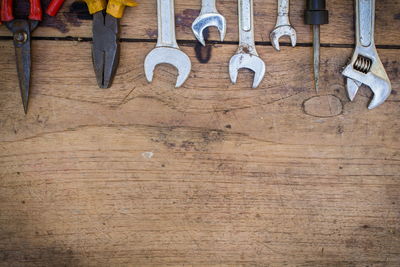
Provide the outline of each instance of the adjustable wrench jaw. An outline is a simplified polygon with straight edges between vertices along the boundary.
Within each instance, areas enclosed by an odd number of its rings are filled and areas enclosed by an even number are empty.
[[[348,95],[351,101],[355,98],[359,88],[362,84],[368,85],[374,94],[373,98],[369,105],[369,109],[375,108],[384,103],[391,93],[392,86],[384,67],[378,55],[375,44],[374,39],[375,3],[375,0],[356,0],[356,48],[349,65],[344,69],[343,74],[347,78],[347,82],[346,86]]]
[[[375,95],[369,105],[368,109],[373,109],[384,103],[391,93],[392,88],[391,83],[376,50],[375,46],[366,48],[367,47],[357,46],[354,54],[349,65],[344,69],[343,74],[347,79],[347,92],[350,100],[353,101],[358,91],[359,87],[363,84],[368,86]]]

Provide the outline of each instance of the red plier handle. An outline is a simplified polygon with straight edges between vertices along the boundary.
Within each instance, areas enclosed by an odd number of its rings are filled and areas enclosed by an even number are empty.
[[[14,20],[13,11],[13,0],[1,0],[1,7],[2,5],[0,16],[2,21],[10,21]],[[36,20],[38,21],[42,20],[42,10],[40,0],[30,0],[30,12],[28,18],[31,20]]]
[[[55,16],[61,7],[65,0],[52,0],[48,7],[46,11],[47,14],[51,16]]]

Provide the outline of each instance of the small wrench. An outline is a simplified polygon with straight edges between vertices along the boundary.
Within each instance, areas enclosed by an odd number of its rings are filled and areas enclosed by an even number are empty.
[[[189,75],[191,70],[191,62],[189,57],[185,53],[180,50],[176,40],[174,8],[174,0],[157,0],[158,26],[158,38],[156,46],[145,58],[144,67],[146,77],[149,82],[152,81],[156,65],[164,63],[174,66],[178,71],[178,76],[176,84],[176,87],[180,87],[185,82]]]
[[[200,43],[204,46],[205,42],[203,34],[203,30],[208,27],[212,26],[217,27],[220,33],[220,38],[223,42],[226,32],[226,19],[217,11],[216,4],[216,0],[202,0],[202,6],[200,14],[195,20],[192,25],[192,30],[195,36]]]
[[[258,87],[264,77],[266,69],[264,61],[260,58],[256,50],[254,38],[253,8],[253,0],[238,0],[239,26],[239,47],[236,53],[230,60],[229,66],[229,70],[230,78],[233,84],[235,84],[237,80],[238,74],[239,69],[244,68],[250,69],[255,73],[254,75],[253,88]]]
[[[374,94],[374,96],[368,108],[372,109],[384,103],[391,93],[391,83],[377,52],[374,39],[375,9],[375,0],[355,0],[356,12],[356,48],[350,63],[344,70],[343,74],[347,79],[347,90],[350,100],[353,101],[357,93],[360,86],[364,84],[370,87]]]
[[[270,34],[270,39],[274,48],[278,51],[280,51],[279,39],[283,36],[289,36],[291,41],[292,47],[296,47],[297,37],[296,32],[294,28],[291,26],[289,16],[289,11],[290,1],[288,0],[278,0],[278,13],[276,25],[274,29]]]

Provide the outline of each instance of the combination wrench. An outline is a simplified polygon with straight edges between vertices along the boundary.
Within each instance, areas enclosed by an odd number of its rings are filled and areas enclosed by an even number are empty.
[[[297,42],[297,35],[295,30],[291,25],[289,17],[289,13],[290,1],[288,0],[278,0],[278,12],[276,25],[272,32],[270,34],[270,39],[273,46],[277,51],[280,51],[279,39],[283,36],[287,36],[289,37],[291,41],[292,47],[295,47]]]
[[[144,67],[146,78],[150,83],[152,81],[155,67],[159,64],[165,63],[174,66],[178,71],[178,76],[176,84],[176,87],[180,87],[186,80],[189,76],[191,69],[191,62],[189,57],[185,53],[180,50],[176,40],[174,8],[174,0],[157,0],[158,28],[158,37],[156,46],[145,58]]]
[[[195,20],[192,25],[192,30],[195,36],[200,43],[204,46],[205,42],[203,34],[204,29],[211,26],[215,27],[219,30],[220,34],[220,40],[223,41],[226,33],[226,19],[217,11],[216,4],[216,0],[202,0],[202,7],[199,16]]]
[[[384,103],[391,93],[391,83],[389,79],[376,49],[374,37],[375,15],[375,0],[355,0],[356,14],[356,46],[355,51],[349,65],[344,69],[343,74],[347,79],[347,90],[350,100],[353,101],[359,89],[362,84],[368,85],[374,94],[374,96],[368,108],[372,109]]]
[[[253,88],[258,87],[262,80],[265,74],[266,69],[264,61],[260,58],[256,50],[254,38],[253,5],[253,0],[238,0],[239,26],[239,47],[235,55],[234,54],[230,60],[229,67],[229,72],[231,81],[235,84],[237,81],[238,73],[239,69],[244,68],[251,69],[254,73]]]

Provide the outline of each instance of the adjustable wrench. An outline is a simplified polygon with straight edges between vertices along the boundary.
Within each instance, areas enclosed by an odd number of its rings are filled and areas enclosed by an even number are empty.
[[[356,48],[350,63],[344,70],[343,74],[347,79],[347,89],[348,95],[351,101],[354,99],[360,86],[364,84],[370,87],[374,94],[374,96],[368,108],[372,109],[384,103],[391,93],[391,83],[377,52],[374,39],[375,9],[375,0],[355,0],[356,5]]]
[[[256,50],[254,38],[253,8],[253,0],[238,0],[239,26],[239,47],[235,55],[231,59],[229,65],[229,72],[232,83],[236,84],[239,69],[244,68],[250,69],[255,73],[254,75],[253,88],[258,87],[262,80],[265,74],[266,69],[264,61],[260,58]]]
[[[203,30],[208,27],[212,26],[217,27],[220,33],[220,38],[223,42],[226,32],[226,21],[224,17],[217,11],[216,4],[216,0],[202,0],[202,6],[200,14],[195,20],[192,25],[192,30],[195,36],[200,43],[204,46],[205,42],[203,35]]]
[[[172,65],[178,69],[178,76],[176,84],[176,87],[180,87],[185,82],[189,75],[191,70],[191,62],[189,57],[185,53],[180,50],[176,40],[175,27],[174,4],[174,0],[157,0],[158,26],[158,38],[156,46],[145,58],[144,66],[146,78],[150,82],[152,81],[154,72],[156,65],[164,63]]]
[[[289,36],[291,41],[292,47],[296,47],[297,37],[296,32],[294,28],[291,26],[289,18],[289,9],[290,1],[288,0],[278,0],[278,13],[276,25],[274,29],[270,34],[270,38],[273,46],[277,51],[280,51],[279,40],[282,36]]]

